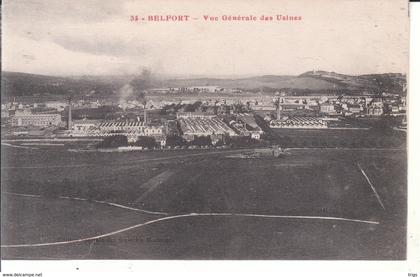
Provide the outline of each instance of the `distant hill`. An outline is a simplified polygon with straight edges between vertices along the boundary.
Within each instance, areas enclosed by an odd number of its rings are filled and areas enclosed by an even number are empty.
[[[1,83],[1,89],[2,97],[31,96],[60,95],[65,96],[94,93],[107,94],[111,94],[116,90],[120,88],[123,82],[118,82],[108,79],[103,80],[99,78],[81,77],[74,78],[68,77],[60,77],[40,75],[22,73],[12,72],[2,72]]]
[[[207,85],[224,87],[225,88],[236,88],[248,90],[258,90],[262,88],[266,88],[279,89],[283,88],[298,89],[327,90],[344,88],[340,86],[338,87],[334,84],[328,81],[307,77],[267,75],[263,76],[235,79],[208,78],[192,79],[178,79],[168,80],[165,82],[166,86],[171,87],[205,86]]]
[[[360,75],[356,76],[340,74],[334,72],[318,71],[311,71],[300,75],[297,77],[302,77],[309,78],[326,81],[330,83],[333,83],[349,90],[367,90],[372,91],[378,94],[382,92],[394,93],[401,94],[405,93],[404,89],[406,85],[406,76],[402,74],[398,73],[371,74],[367,75]]]
[[[203,86],[218,86],[226,88],[234,88],[251,91],[256,91],[272,92],[281,89],[293,94],[328,94],[332,93],[343,94],[356,94],[366,92],[378,94],[385,92],[405,94],[406,79],[404,75],[396,73],[375,74],[354,76],[322,71],[310,71],[297,76],[268,75],[236,79],[212,78],[170,79],[148,80],[151,87],[180,87]],[[60,77],[11,72],[2,72],[2,99],[19,96],[76,96],[110,96],[116,93],[123,86],[131,82],[137,76],[94,76]]]
[[[312,91],[341,91],[349,93],[356,93],[366,91],[378,94],[384,92],[403,94],[403,88],[406,84],[406,79],[404,75],[397,73],[376,74],[355,76],[340,74],[332,72],[320,71],[310,71],[297,76],[287,76],[269,75],[235,79],[210,78],[188,79],[174,79],[165,81],[165,85],[169,87],[207,86],[218,86],[228,88],[237,88],[251,90],[258,90],[262,88],[281,89],[285,89],[303,91],[311,90]]]

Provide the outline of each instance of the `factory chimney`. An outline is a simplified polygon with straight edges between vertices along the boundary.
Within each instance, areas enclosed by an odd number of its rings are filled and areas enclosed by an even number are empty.
[[[72,107],[71,98],[69,98],[68,103],[68,120],[67,124],[68,130],[71,130],[72,126]]]
[[[277,101],[277,120],[280,120],[281,118],[281,111],[280,98],[278,98]]]
[[[147,116],[146,103],[145,103],[143,107],[144,109],[144,125],[148,124],[147,123]]]

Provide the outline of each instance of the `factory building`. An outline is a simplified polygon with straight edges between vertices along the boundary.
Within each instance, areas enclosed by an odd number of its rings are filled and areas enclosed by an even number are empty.
[[[231,120],[228,125],[239,134],[237,135],[244,136],[249,136],[252,138],[256,139],[260,139],[262,134],[264,133],[262,129],[260,128],[256,122],[254,116],[251,114],[245,113],[241,113],[236,115],[235,120]]]
[[[39,127],[58,126],[61,122],[61,115],[59,114],[34,114],[29,111],[16,111],[15,116],[14,114],[11,118],[11,122],[12,126],[35,126]]]
[[[98,121],[90,120],[76,120],[78,121],[73,121],[73,123],[71,126],[71,133],[75,135],[86,136],[91,133],[96,133],[94,132],[98,129],[97,128]]]
[[[328,123],[320,118],[309,116],[291,116],[285,118],[281,120],[272,120],[270,123],[270,128],[290,128],[311,129],[319,129],[328,128]]]
[[[194,140],[194,137],[209,136],[213,138],[218,138],[225,135],[234,136],[236,135],[235,131],[230,128],[223,120],[215,116],[207,117],[194,116],[192,117],[184,117],[182,116],[177,118],[184,138],[188,141]]]
[[[109,136],[113,135],[118,134],[124,135],[132,137],[141,136],[149,136],[160,137],[165,135],[164,128],[163,126],[156,126],[144,125],[144,123],[139,121],[108,121],[86,120],[73,121],[72,127],[71,134],[77,136]]]
[[[144,122],[137,121],[127,122],[113,122],[110,121],[106,122],[102,122],[98,124],[98,128],[100,132],[104,132],[105,133],[109,132],[113,133],[118,132],[135,133],[144,136],[154,136],[163,135],[164,131],[162,126],[154,126],[144,125]]]

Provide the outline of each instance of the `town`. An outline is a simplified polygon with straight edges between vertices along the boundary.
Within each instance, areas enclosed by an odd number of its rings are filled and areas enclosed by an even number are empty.
[[[55,101],[49,101],[38,103],[23,103],[16,100],[1,104],[2,128],[7,132],[2,132],[5,139],[20,137],[70,138],[82,138],[86,137],[105,138],[122,136],[126,138],[121,146],[138,146],[152,149],[171,148],[178,146],[195,147],[223,146],[231,138],[247,138],[257,141],[266,138],[267,129],[355,129],[365,128],[363,124],[354,123],[381,118],[391,118],[398,123],[395,127],[404,130],[406,126],[405,114],[406,110],[406,98],[397,94],[384,93],[380,97],[373,95],[349,96],[288,96],[285,92],[277,91],[270,95],[244,95],[240,97],[219,96],[220,91],[226,93],[227,89],[215,86],[200,86],[196,87],[155,89],[145,93],[145,100],[134,100],[124,99],[112,100],[102,99]],[[175,95],[183,91],[198,92],[195,96],[184,99],[172,99],[168,94]],[[148,97],[149,93],[157,90],[158,94]],[[156,95],[165,95],[157,98]]]

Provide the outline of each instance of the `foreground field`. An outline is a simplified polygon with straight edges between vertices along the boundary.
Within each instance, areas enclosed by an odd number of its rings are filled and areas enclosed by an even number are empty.
[[[206,259],[405,259],[406,171],[406,158],[404,149],[294,149],[277,159],[267,157],[255,159],[230,158],[229,152],[217,151],[138,152],[128,153],[78,153],[66,151],[65,147],[42,149],[22,149],[9,147],[4,149],[7,159],[3,161],[2,212],[8,222],[2,225],[2,245],[11,246],[2,248],[5,258],[57,258]],[[33,244],[59,241],[63,237],[75,242],[38,246]],[[113,206],[105,203],[124,205],[130,209]],[[50,232],[44,226],[54,226]],[[147,211],[158,212],[151,215]],[[242,153],[248,150],[235,150]],[[18,194],[31,194],[35,197]],[[88,239],[100,235],[95,239]]]

